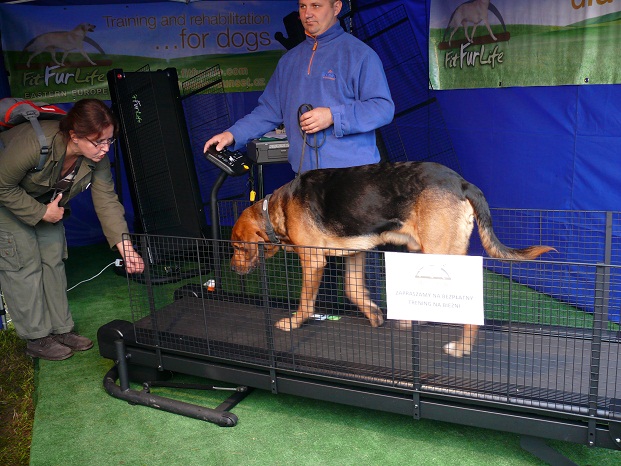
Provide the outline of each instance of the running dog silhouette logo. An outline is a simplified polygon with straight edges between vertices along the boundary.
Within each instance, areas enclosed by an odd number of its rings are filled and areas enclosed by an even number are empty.
[[[444,33],[443,39],[437,47],[441,50],[445,50],[453,48],[459,48],[464,45],[473,44],[479,45],[507,41],[510,39],[510,34],[507,30],[503,17],[498,9],[488,0],[471,0],[460,5],[454,10],[449,20]],[[494,34],[489,21],[489,11],[498,19],[502,27],[503,32]],[[488,34],[476,36],[476,29],[481,23],[485,26]],[[461,27],[463,30],[463,37],[459,38],[459,33],[454,41],[453,38]],[[448,41],[445,37],[449,34]]]

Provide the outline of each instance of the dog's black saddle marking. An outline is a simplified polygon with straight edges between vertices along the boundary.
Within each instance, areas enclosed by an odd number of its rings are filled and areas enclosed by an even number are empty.
[[[291,182],[292,196],[301,200],[313,217],[316,223],[328,233],[343,237],[366,236],[399,229],[411,214],[413,202],[426,186],[434,185],[463,197],[462,178],[454,171],[442,165],[433,163],[403,162],[401,163],[383,163],[346,168],[313,170],[306,172]]]

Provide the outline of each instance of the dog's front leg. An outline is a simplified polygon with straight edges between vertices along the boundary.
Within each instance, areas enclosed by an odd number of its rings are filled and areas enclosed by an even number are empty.
[[[365,271],[366,253],[360,252],[346,258],[345,285],[345,293],[348,299],[356,305],[370,321],[371,326],[375,327],[379,327],[384,324],[384,320],[382,311],[372,300],[365,283]]]
[[[63,65],[65,64],[68,54],[69,56],[70,51],[65,51],[61,59],[61,65],[65,66]]]
[[[51,59],[52,57],[53,62],[59,65],[59,66],[63,66],[64,62],[64,59],[63,62],[59,62],[57,59],[56,55],[56,51],[52,50],[54,51],[50,51]]]
[[[451,42],[454,35],[457,30],[458,30],[459,26],[460,25],[456,25],[452,30],[449,37],[449,41],[448,42],[449,46],[451,46]]]
[[[79,51],[81,54],[90,64],[95,66],[97,64],[92,60],[91,60],[89,56],[87,54],[83,49],[80,49]]]
[[[298,328],[311,318],[314,313],[314,303],[318,292],[326,262],[326,258],[322,251],[312,250],[314,251],[302,251],[298,252],[302,267],[302,287],[300,300],[297,312],[290,318],[284,318],[276,322],[275,327],[281,330],[288,331]]]
[[[42,53],[44,51],[42,50],[43,51],[38,51],[31,54],[27,62],[26,66],[29,68],[30,68],[31,62],[34,57]]]
[[[490,35],[494,41],[497,41],[497,37],[493,34],[491,27],[487,19],[484,20],[484,21],[488,31]]]
[[[469,36],[468,31],[468,26],[467,22],[463,22],[464,34],[466,38],[469,43],[473,43],[474,37],[474,32],[476,28],[476,24],[474,25],[471,36]]]

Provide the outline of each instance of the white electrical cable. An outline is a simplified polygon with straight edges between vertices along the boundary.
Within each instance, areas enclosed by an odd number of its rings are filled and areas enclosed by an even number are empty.
[[[88,279],[86,279],[67,289],[67,293],[68,292],[72,290],[78,286],[84,283],[92,280],[96,278],[100,275],[108,268],[113,265],[120,266],[124,263],[121,259],[118,259],[104,267],[101,271],[94,276]],[[13,321],[9,317],[6,321],[7,325]]]
[[[78,286],[84,283],[92,280],[96,278],[100,275],[108,268],[113,265],[117,264],[118,260],[109,264],[100,271],[99,273],[92,277],[88,279],[86,279],[67,289],[67,293],[68,292],[72,290]]]

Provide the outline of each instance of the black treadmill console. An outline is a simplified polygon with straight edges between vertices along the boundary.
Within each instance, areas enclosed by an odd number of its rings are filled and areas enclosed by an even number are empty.
[[[239,151],[231,151],[226,148],[220,151],[216,151],[216,145],[211,145],[205,153],[205,157],[211,162],[213,163],[230,176],[239,176],[247,173],[250,169],[251,162]]]

